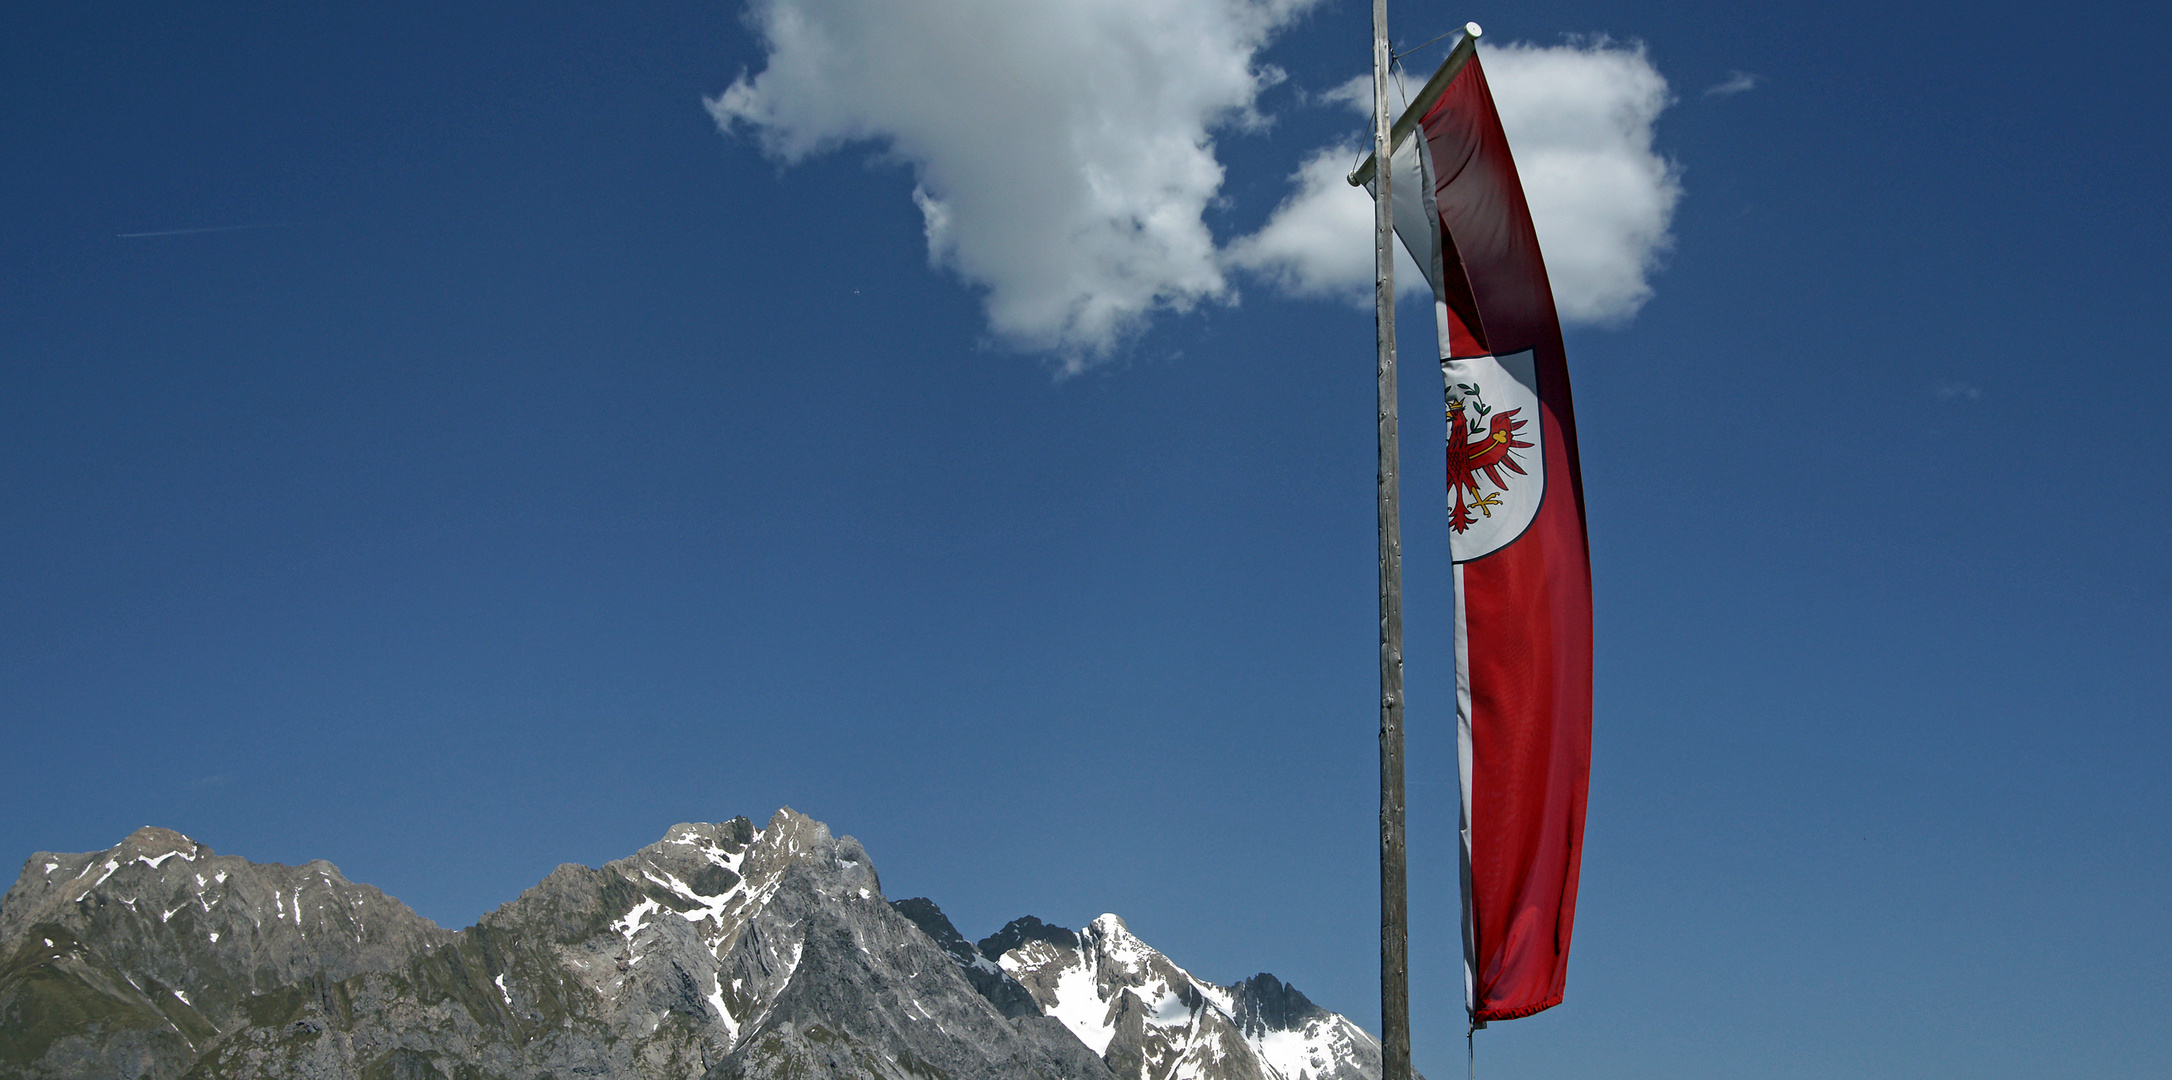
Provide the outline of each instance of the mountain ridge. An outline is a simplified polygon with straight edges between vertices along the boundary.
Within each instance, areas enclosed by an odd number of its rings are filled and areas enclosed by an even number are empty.
[[[127,1076],[156,1080],[247,1080],[270,1076],[358,1080],[623,1077],[1081,1080],[1364,1080],[1378,1075],[1377,1045],[1360,1029],[1264,974],[1226,987],[1200,981],[1136,938],[1111,914],[1076,932],[1025,917],[970,943],[926,897],[889,901],[860,843],[786,807],[758,829],[750,819],[676,825],[635,853],[594,868],[568,863],[462,930],[447,930],[321,859],[295,867],[225,856],[177,832],[147,826],[101,853],[34,853],[0,903],[0,1080]]]

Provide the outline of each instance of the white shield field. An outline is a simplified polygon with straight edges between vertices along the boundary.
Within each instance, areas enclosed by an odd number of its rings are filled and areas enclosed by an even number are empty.
[[[1512,354],[1442,361],[1450,433],[1448,451],[1448,502],[1451,515],[1451,554],[1457,563],[1479,559],[1512,543],[1529,527],[1543,500],[1546,484],[1538,386],[1532,350]]]

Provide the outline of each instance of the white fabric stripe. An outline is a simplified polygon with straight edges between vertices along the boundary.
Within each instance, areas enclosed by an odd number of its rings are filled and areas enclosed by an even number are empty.
[[[1394,194],[1391,210],[1395,231],[1432,288],[1435,300],[1439,358],[1447,359],[1450,353],[1444,278],[1444,248],[1430,156],[1422,129],[1396,149],[1390,157]],[[1367,188],[1377,199],[1377,181],[1368,181]]]
[[[1462,905],[1462,930],[1467,1013],[1475,1015],[1475,968],[1477,941],[1473,903],[1472,857],[1473,757],[1472,724],[1472,701],[1464,583],[1464,565],[1453,564],[1454,619],[1453,638],[1455,670],[1458,762],[1460,794],[1460,885]]]
[[[1428,279],[1434,293],[1438,357],[1445,360],[1452,356],[1448,309],[1445,303],[1444,243],[1428,140],[1421,129],[1409,143],[1428,152],[1415,153],[1420,177],[1419,193],[1431,254],[1430,265],[1426,267]]]

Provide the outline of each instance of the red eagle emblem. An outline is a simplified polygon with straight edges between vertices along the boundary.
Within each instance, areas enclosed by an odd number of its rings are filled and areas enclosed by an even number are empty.
[[[1447,405],[1449,432],[1447,443],[1447,490],[1454,496],[1449,525],[1457,534],[1466,531],[1478,520],[1472,513],[1473,507],[1489,518],[1500,501],[1499,491],[1507,491],[1509,483],[1502,470],[1525,476],[1527,471],[1517,464],[1515,451],[1534,446],[1516,435],[1529,422],[1515,419],[1521,408],[1505,409],[1496,414],[1478,398],[1477,385],[1457,384],[1464,396],[1450,398]],[[1485,430],[1473,441],[1472,410],[1485,422]],[[1483,474],[1497,492],[1480,493],[1478,475]]]

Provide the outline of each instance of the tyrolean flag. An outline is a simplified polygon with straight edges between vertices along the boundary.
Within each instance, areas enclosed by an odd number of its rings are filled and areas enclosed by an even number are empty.
[[[1562,1002],[1579,874],[1590,756],[1592,651],[1590,571],[1574,420],[1561,329],[1528,207],[1482,67],[1473,54],[1418,120],[1418,131],[1391,156],[1395,229],[1433,286],[1446,403],[1448,504],[1455,591],[1455,654],[1462,806],[1462,871],[1467,1005],[1473,1025],[1526,1016]]]

